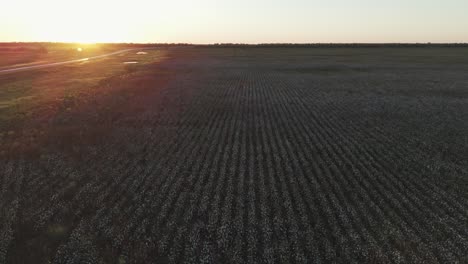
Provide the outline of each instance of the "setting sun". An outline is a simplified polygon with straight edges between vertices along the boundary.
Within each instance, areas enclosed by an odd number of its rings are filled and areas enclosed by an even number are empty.
[[[114,42],[130,42],[136,35],[131,33],[139,19],[134,10],[127,5],[106,1],[95,1],[85,0],[81,1],[76,5],[72,5],[67,1],[47,0],[39,2],[23,0],[6,2],[7,8],[12,11],[4,18],[8,21],[22,21],[16,25],[5,27],[1,27],[11,29],[11,33],[7,32],[2,34],[20,35],[15,38],[23,38],[38,41],[68,42],[81,43]],[[27,10],[23,7],[27,5]]]
[[[238,42],[247,43],[296,42],[301,43],[334,42],[468,42],[466,31],[468,20],[465,12],[468,8],[468,2],[457,0],[438,1],[432,0],[424,1],[420,0],[408,1],[399,0],[379,3],[370,0],[348,1],[317,1],[293,0],[289,2],[260,0],[252,2],[247,0],[229,1],[202,0],[198,1],[183,0],[175,2],[167,1],[135,0],[131,1],[89,0],[74,1],[66,0],[16,0],[2,2],[0,13],[0,41],[50,41],[84,43],[109,42],[162,42],[207,43]]]

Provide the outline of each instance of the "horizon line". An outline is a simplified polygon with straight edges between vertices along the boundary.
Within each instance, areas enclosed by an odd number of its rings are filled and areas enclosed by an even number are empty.
[[[232,42],[199,43],[179,42],[95,42],[91,43],[73,42],[51,41],[0,41],[0,44],[78,44],[83,45],[106,44],[116,44],[151,45],[175,45],[198,46],[234,45],[255,46],[261,45],[468,45],[468,42],[264,42],[254,43]]]

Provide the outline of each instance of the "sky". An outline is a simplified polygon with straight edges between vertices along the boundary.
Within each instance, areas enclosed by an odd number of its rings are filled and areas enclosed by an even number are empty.
[[[233,1],[209,0],[126,0],[5,0],[0,5],[0,42],[21,41],[47,41],[92,43],[99,42],[112,42],[205,43],[365,43],[468,42],[468,0],[288,0],[237,0]]]

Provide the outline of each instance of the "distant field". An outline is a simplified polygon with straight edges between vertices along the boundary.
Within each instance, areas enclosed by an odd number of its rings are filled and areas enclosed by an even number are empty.
[[[55,116],[66,110],[71,110],[78,105],[77,101],[95,99],[100,94],[105,93],[112,89],[113,93],[119,89],[116,87],[109,87],[112,82],[116,83],[118,79],[124,79],[133,72],[147,64],[159,61],[164,59],[164,52],[160,49],[144,50],[143,54],[137,54],[139,50],[137,49],[126,53],[91,61],[86,61],[42,69],[23,71],[12,74],[4,74],[0,72],[0,130],[9,130],[21,127],[24,121],[40,118],[48,118],[51,113],[45,113],[52,111]],[[14,68],[32,65],[66,61],[86,58],[132,48],[133,47],[112,45],[102,46],[87,46],[72,44],[48,44],[48,53],[44,54],[42,59],[36,60],[21,64],[12,64],[2,69]],[[76,51],[77,47],[82,48],[81,52]],[[137,64],[125,64],[130,61]],[[58,55],[52,55],[55,51]]]
[[[121,49],[123,45],[107,45],[73,44],[51,43],[0,43],[0,70],[9,67],[22,66],[40,63],[51,62],[84,58],[107,53]]]
[[[152,50],[143,55],[136,52],[60,67],[0,75],[0,263],[182,263],[468,263],[468,74],[468,47],[333,48],[170,47]],[[32,63],[52,55],[44,53],[38,57],[16,58],[2,64]]]

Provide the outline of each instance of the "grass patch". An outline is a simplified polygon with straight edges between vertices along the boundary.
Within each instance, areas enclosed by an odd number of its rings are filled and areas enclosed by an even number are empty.
[[[49,147],[60,149],[73,156],[79,156],[81,146],[90,146],[101,141],[112,127],[112,122],[122,115],[141,109],[142,103],[132,103],[133,100],[144,101],[144,94],[152,91],[158,83],[164,83],[171,73],[158,69],[157,62],[162,60],[164,53],[156,50],[148,50],[146,54],[136,54],[137,51],[98,60],[28,72],[15,73],[10,75],[0,76],[0,109],[0,131],[7,139],[0,142],[3,151],[0,155],[4,157],[15,157],[19,155],[34,157],[39,155]],[[138,64],[126,66],[123,62],[128,60],[139,60]],[[37,128],[39,135],[32,137],[26,132]],[[14,135],[8,135],[9,131],[13,131]]]
[[[149,50],[144,54],[137,54],[137,50],[118,55],[91,61],[43,69],[4,75],[0,75],[0,130],[4,130],[13,123],[18,123],[26,117],[30,117],[39,114],[40,110],[49,109],[46,111],[56,113],[63,111],[68,111],[73,107],[81,100],[85,100],[85,97],[90,98],[104,90],[109,90],[110,86],[123,81],[131,74],[143,69],[150,63],[159,61],[164,54],[157,50]],[[124,65],[124,61],[138,61],[138,64],[132,65]]]
[[[65,226],[58,224],[50,226],[49,226],[47,230],[47,234],[50,238],[55,239],[63,239],[67,234],[67,229]]]

